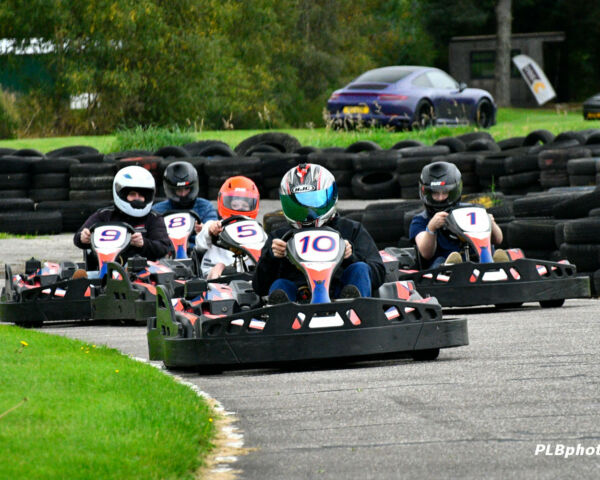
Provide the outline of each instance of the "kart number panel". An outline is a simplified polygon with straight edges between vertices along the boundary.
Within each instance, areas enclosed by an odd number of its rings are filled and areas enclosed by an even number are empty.
[[[458,208],[452,211],[452,215],[457,225],[462,231],[472,233],[480,233],[489,232],[491,229],[491,223],[486,210],[479,207],[464,207],[462,208]]]
[[[184,212],[170,214],[165,216],[164,219],[165,224],[169,237],[175,239],[187,239],[190,234],[194,229],[195,221],[191,214]]]
[[[341,246],[341,239],[339,233],[327,231],[311,231],[301,234],[296,234],[293,238],[294,246],[296,255],[299,261],[304,263],[311,262],[334,262],[337,260]]]

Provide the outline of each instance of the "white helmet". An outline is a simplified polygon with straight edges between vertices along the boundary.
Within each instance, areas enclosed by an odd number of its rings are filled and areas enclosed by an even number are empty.
[[[128,166],[118,171],[114,178],[113,185],[113,199],[116,207],[127,215],[134,217],[144,217],[150,212],[154,198],[155,192],[155,180],[149,171],[142,167],[138,166]],[[131,191],[135,191],[144,197],[144,201],[136,200],[129,202],[126,197]]]

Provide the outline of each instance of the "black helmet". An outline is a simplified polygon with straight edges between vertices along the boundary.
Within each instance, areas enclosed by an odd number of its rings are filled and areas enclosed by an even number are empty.
[[[432,215],[440,211],[447,211],[459,202],[462,194],[462,180],[460,171],[454,164],[446,162],[440,161],[425,166],[422,170],[419,182],[419,194],[422,201],[424,202],[427,212]],[[433,194],[437,192],[448,192],[448,197],[442,201],[437,201],[433,199]]]
[[[199,191],[199,185],[198,174],[193,165],[188,162],[182,161],[178,161],[168,165],[164,172],[163,183],[166,196],[174,203],[177,208],[182,208],[187,209],[193,206]],[[191,189],[185,196],[177,196],[176,191],[182,188]]]

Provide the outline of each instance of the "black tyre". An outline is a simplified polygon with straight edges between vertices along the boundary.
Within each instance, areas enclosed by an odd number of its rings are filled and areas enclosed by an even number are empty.
[[[364,140],[355,142],[347,147],[346,147],[345,151],[351,153],[369,152],[372,151],[381,150],[381,146],[372,141]]]
[[[557,308],[561,307],[564,303],[566,299],[553,299],[551,300],[544,300],[539,302],[540,306],[543,308]]]
[[[80,201],[105,201],[109,202],[113,200],[113,195],[112,190],[70,190],[68,194],[68,199],[75,202]]]
[[[0,174],[21,173],[29,173],[31,169],[31,166],[34,162],[39,161],[39,158],[31,157],[19,157],[12,155],[7,155],[0,158]]]
[[[112,163],[107,163],[103,162],[101,163],[85,163],[75,164],[71,165],[69,171],[71,176],[113,176],[116,172],[116,165]]]
[[[71,165],[79,163],[79,162],[76,158],[59,157],[61,158],[42,159],[38,161],[32,163],[31,169],[31,173],[35,174],[56,173],[68,173]]]
[[[572,219],[586,217],[591,209],[596,208],[600,208],[600,190],[595,190],[588,193],[578,194],[553,206],[553,214],[555,218]]]
[[[358,154],[344,152],[340,153],[330,153],[316,152],[308,154],[307,159],[307,163],[314,163],[325,167],[330,170],[334,169],[337,170],[354,170],[354,161],[358,158]]]
[[[164,146],[155,151],[153,155],[158,156],[165,158],[185,158],[191,156],[188,150],[182,147],[176,146]]]
[[[0,190],[0,196],[3,196],[0,199],[0,212],[6,212],[29,211],[34,211],[34,203],[32,199],[26,198],[5,198]]]
[[[70,188],[73,190],[107,190],[112,189],[112,186],[114,178],[113,176],[72,176],[70,179]]]
[[[35,202],[47,201],[56,200],[69,200],[69,188],[41,188],[39,189],[30,189],[28,196]]]
[[[553,219],[533,219],[518,219],[511,222],[508,226],[508,244],[514,247],[525,249],[532,248],[539,249],[554,250],[558,248],[555,242],[555,226],[557,221]]]
[[[501,150],[510,150],[516,148],[522,147],[524,141],[526,137],[511,137],[506,139],[498,141],[497,143]]]
[[[29,234],[33,235],[40,234],[57,234],[62,232],[62,214],[58,211],[51,211],[37,212],[32,212],[0,213],[0,231],[13,234]]]
[[[494,117],[494,108],[491,102],[487,99],[481,99],[478,103],[476,107],[475,119],[475,123],[478,127],[483,128],[488,128],[493,125]]]
[[[466,151],[466,147],[465,143],[461,140],[455,137],[444,137],[437,140],[434,144],[435,147],[439,145],[448,147],[451,153],[457,153]]]
[[[577,219],[564,223],[564,242],[571,244],[600,244],[600,218],[596,217],[587,217],[585,218]]]
[[[469,151],[478,151],[497,152],[501,151],[500,147],[498,146],[496,142],[491,140],[485,139],[479,139],[474,141],[469,144],[466,150]]]
[[[248,174],[260,172],[261,168],[261,159],[255,156],[245,157],[235,156],[237,157],[215,157],[204,163],[204,171],[208,176],[230,177],[236,175],[243,175],[248,176]]]
[[[266,144],[275,147],[280,152],[292,153],[301,146],[299,141],[291,135],[285,133],[275,132],[269,132],[255,135],[246,139],[236,146],[234,150],[236,154],[244,156],[251,147],[260,144]]]
[[[505,169],[508,174],[512,174],[524,172],[528,172],[536,170],[539,170],[538,159],[538,154],[526,154],[524,155],[509,156],[505,160]]]
[[[15,190],[26,189],[30,188],[31,182],[30,175],[27,173],[11,173],[9,174],[0,174],[0,189],[9,190],[7,189]]]
[[[594,157],[588,157],[586,158],[579,158],[569,159],[567,163],[567,172],[571,175],[596,175],[598,166],[600,166],[600,158]]]
[[[509,175],[499,177],[498,182],[500,189],[504,191],[506,189],[513,189],[519,187],[524,187],[532,185],[539,185],[540,171],[533,171],[531,172],[525,172]]]
[[[69,173],[48,173],[46,174],[38,175],[34,175],[31,180],[31,185],[33,189],[48,188],[67,188],[69,185]]]
[[[394,150],[389,150],[385,151],[375,151],[365,152],[359,155],[354,158],[353,166],[355,171],[382,171],[395,170],[401,157],[398,151]]]
[[[547,144],[552,143],[555,137],[553,133],[552,133],[547,130],[536,130],[531,132],[527,135],[523,141],[522,146],[532,146],[540,144]]]
[[[74,146],[71,146],[59,148],[46,153],[46,157],[50,158],[63,157],[72,157],[77,158],[83,155],[98,154],[99,152],[96,148],[89,146],[78,145]]]
[[[391,147],[393,149],[401,149],[409,147],[416,147],[423,146],[425,145],[421,142],[416,140],[406,139],[407,140],[402,140],[398,142]]]
[[[376,172],[360,172],[355,174],[352,180],[352,193],[355,198],[369,199],[388,198],[393,198],[398,196],[398,180],[396,172],[374,171]]]
[[[560,245],[560,253],[562,258],[566,258],[569,262],[576,265],[578,271],[583,272],[588,272],[600,269],[600,245],[596,244],[574,244],[564,243]]]
[[[439,347],[434,349],[420,350],[411,353],[412,358],[416,361],[433,361],[438,358],[440,351]]]

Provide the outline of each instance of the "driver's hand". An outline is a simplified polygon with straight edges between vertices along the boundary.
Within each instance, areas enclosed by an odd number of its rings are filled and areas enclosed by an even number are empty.
[[[225,264],[220,262],[211,268],[207,275],[207,280],[211,280],[219,278],[222,274],[225,268]]]
[[[496,224],[493,214],[488,214],[490,221],[492,225]]]
[[[427,226],[431,232],[435,232],[441,228],[446,224],[446,220],[449,214],[448,212],[438,212],[432,217]]]
[[[132,235],[130,240],[130,244],[135,247],[143,247],[144,243],[143,237],[141,233],[137,232]]]
[[[215,221],[210,224],[209,229],[209,233],[213,236],[217,236],[224,230],[220,221]]]
[[[196,221],[194,227],[195,233],[197,234],[201,232],[203,226],[201,222]]]
[[[284,241],[280,239],[273,239],[272,246],[272,252],[275,258],[284,258],[286,253],[286,249],[287,243]]]
[[[84,228],[81,232],[80,237],[80,241],[84,244],[90,244],[91,242],[91,232],[88,228]]]
[[[351,243],[347,240],[344,240],[346,245],[345,247],[344,258],[345,259],[349,258],[352,255],[353,251]]]

